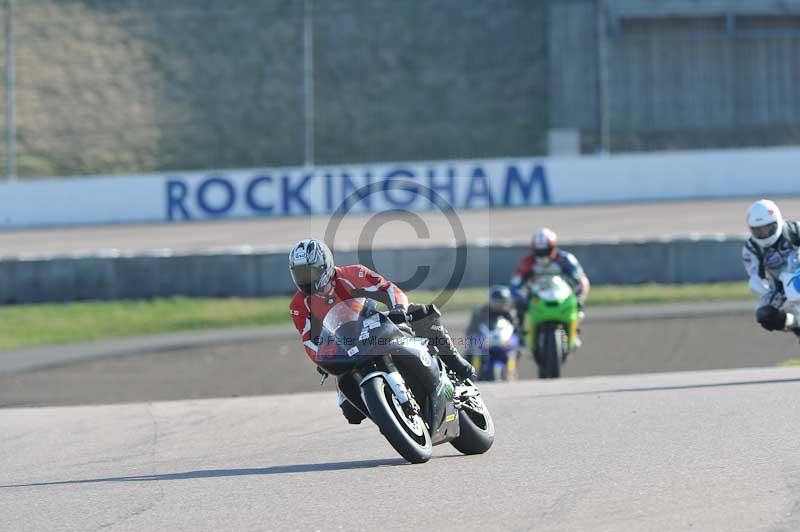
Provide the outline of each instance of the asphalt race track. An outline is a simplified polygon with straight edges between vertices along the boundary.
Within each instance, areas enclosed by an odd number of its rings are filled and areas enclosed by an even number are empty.
[[[545,225],[555,228],[563,242],[576,242],[655,239],[695,234],[741,236],[747,231],[744,221],[751,199],[673,202],[590,206],[557,206],[459,212],[468,242],[528,242],[536,227]],[[283,251],[299,240],[311,236],[323,237],[330,220],[327,216],[285,218],[260,218],[223,221],[49,229],[9,230],[0,232],[0,256],[38,257],[52,255],[75,255],[101,253],[133,253],[164,249],[177,253],[198,252],[222,252],[247,248]],[[345,218],[335,238],[336,247],[351,248],[357,245],[365,225],[372,224],[379,227],[373,247],[441,244],[454,242],[454,234],[446,218],[440,213],[421,213],[420,218],[430,234],[420,237],[409,223],[409,216],[380,215],[372,222],[373,215],[352,215]],[[800,218],[800,198],[783,198],[778,201],[786,217]]]
[[[404,463],[369,421],[352,428],[341,418],[330,381],[324,389],[289,326],[244,334],[220,333],[226,341],[147,350],[147,339],[118,341],[141,350],[109,357],[79,345],[38,351],[39,366],[28,367],[31,352],[0,353],[0,531],[72,530],[77,531],[315,530],[602,531],[680,530],[793,532],[800,529],[800,368],[766,367],[800,356],[800,344],[792,335],[764,333],[753,321],[751,304],[690,306],[648,313],[643,307],[591,310],[583,331],[584,347],[568,361],[564,379],[481,386],[498,427],[495,447],[483,457],[462,457],[449,445],[437,448],[431,463],[415,467]],[[703,232],[739,235],[747,200],[576,208],[544,208],[468,213],[464,223],[470,240],[526,240],[534,226],[546,223],[556,226],[565,240],[638,239]],[[226,250],[246,246],[279,249],[308,234],[324,231],[327,218],[122,227],[0,232],[1,255],[78,254],[113,248],[123,253],[169,247],[178,252]],[[403,221],[394,221],[383,229],[392,244],[419,244]],[[340,243],[353,246],[366,219],[358,216],[344,223]],[[463,336],[465,315],[445,316],[455,337]],[[449,241],[435,220],[424,218],[432,229],[431,243]],[[528,357],[521,364],[522,378],[534,377],[535,367]],[[781,201],[788,215],[800,210],[800,200]],[[530,223],[518,224],[522,213]]]
[[[309,530],[446,530],[639,531],[644,530],[794,531],[800,529],[800,449],[797,432],[800,368],[611,377],[487,386],[483,388],[497,427],[496,443],[486,456],[461,457],[448,445],[436,448],[432,462],[417,467],[404,464],[371,424],[348,427],[337,413],[333,394],[297,394],[288,396],[0,411],[0,455],[3,459],[0,481],[0,530],[27,531],[58,530],[86,531]]]
[[[158,400],[193,399],[320,391],[334,389],[330,380],[324,389],[319,387],[319,377],[304,353],[293,330],[287,326],[267,329],[257,334],[248,333],[245,341],[210,345],[198,345],[141,354],[130,354],[82,361],[83,353],[80,346],[48,349],[51,353],[74,355],[75,362],[56,364],[55,359],[43,362],[47,367],[3,375],[3,363],[12,356],[0,353],[0,407],[88,404]],[[568,377],[772,366],[800,356],[800,345],[793,335],[782,333],[766,333],[754,322],[750,303],[732,304],[689,304],[643,307],[599,308],[591,310],[583,331],[584,347],[569,360],[563,371]],[[452,315],[445,318],[456,339],[463,338],[466,315]],[[519,367],[523,378],[535,378],[535,365],[528,354]],[[700,311],[696,316],[680,317],[693,311]]]

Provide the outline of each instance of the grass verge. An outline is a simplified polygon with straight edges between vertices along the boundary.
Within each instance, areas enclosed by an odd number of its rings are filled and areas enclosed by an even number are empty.
[[[276,297],[259,299],[194,299],[178,297],[143,301],[84,302],[64,304],[37,304],[0,307],[0,350],[55,344],[61,344],[138,335],[232,327],[288,323],[288,297]],[[735,300],[750,297],[745,283],[716,283],[700,285],[664,285],[600,286],[593,288],[589,302],[590,306],[624,304]],[[449,313],[468,310],[486,301],[486,288],[459,290],[453,294],[445,308]],[[429,302],[439,293],[419,291],[410,295],[413,301]]]
[[[778,366],[785,367],[791,367],[800,366],[800,358],[795,358],[780,363]]]

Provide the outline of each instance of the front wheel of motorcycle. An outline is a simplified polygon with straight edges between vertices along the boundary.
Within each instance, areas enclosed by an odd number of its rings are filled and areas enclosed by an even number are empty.
[[[427,427],[419,415],[408,416],[399,403],[391,388],[383,378],[374,378],[362,384],[363,398],[372,419],[384,436],[398,453],[409,462],[415,464],[424,463],[430,460],[432,452],[432,441]]]
[[[561,365],[564,355],[564,338],[566,334],[563,328],[547,326],[537,333],[537,349],[535,355],[539,370],[539,379],[556,379],[561,377]]]
[[[493,445],[495,434],[495,428],[490,413],[483,401],[482,397],[478,395],[469,399],[462,404],[459,413],[460,436],[450,443],[461,453],[467,455],[474,455],[486,453]]]

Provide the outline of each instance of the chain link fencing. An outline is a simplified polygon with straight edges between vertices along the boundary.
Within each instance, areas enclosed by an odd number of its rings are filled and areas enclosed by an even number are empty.
[[[15,96],[17,168],[21,177],[140,172],[396,160],[520,155],[542,151],[545,134],[545,84],[544,9],[521,0],[417,2],[330,0],[240,0],[234,3],[191,0],[59,0],[11,0],[16,73]]]
[[[57,176],[435,159],[534,156],[548,153],[548,131],[577,131],[582,153],[783,145],[800,143],[800,2],[763,0],[691,2],[684,0],[493,0],[421,0],[416,2],[335,0],[239,0],[233,4],[202,0],[6,0],[0,13],[5,23],[0,56],[13,44],[13,79],[7,75],[3,88],[4,104],[13,88],[13,105],[0,105],[0,118],[8,133],[12,108],[15,172],[22,178]],[[6,168],[9,142],[2,142],[0,161]]]

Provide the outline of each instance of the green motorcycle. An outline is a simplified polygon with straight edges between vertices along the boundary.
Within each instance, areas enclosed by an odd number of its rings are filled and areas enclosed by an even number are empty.
[[[578,300],[572,288],[563,278],[557,275],[549,275],[538,278],[530,287],[530,303],[528,311],[528,341],[539,369],[539,377],[543,379],[559,378],[561,374],[561,367],[568,355],[576,346],[579,311]]]

